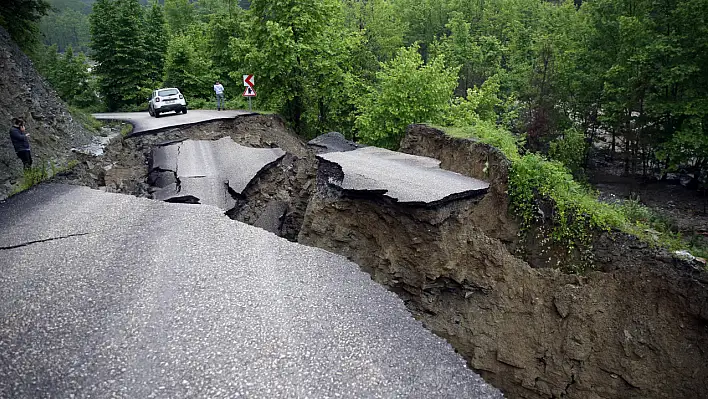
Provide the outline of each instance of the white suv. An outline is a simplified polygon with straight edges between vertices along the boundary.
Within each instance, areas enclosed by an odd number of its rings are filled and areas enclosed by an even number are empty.
[[[174,111],[177,113],[187,113],[187,104],[184,97],[177,88],[164,88],[153,91],[149,102],[148,111],[151,116],[158,117],[164,112]]]

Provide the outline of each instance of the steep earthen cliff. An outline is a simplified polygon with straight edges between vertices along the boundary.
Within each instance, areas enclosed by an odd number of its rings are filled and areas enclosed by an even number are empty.
[[[8,134],[13,116],[26,119],[35,166],[52,162],[56,165],[64,163],[70,153],[71,148],[85,144],[90,141],[91,133],[73,118],[66,106],[41,76],[37,72],[30,60],[11,39],[6,31],[0,26],[0,199],[5,198],[22,177],[22,164],[15,154]]]

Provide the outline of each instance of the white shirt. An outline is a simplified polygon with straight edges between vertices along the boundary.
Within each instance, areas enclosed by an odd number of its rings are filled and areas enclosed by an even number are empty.
[[[214,86],[214,90],[216,94],[223,94],[224,90],[224,87],[220,84],[215,84]]]

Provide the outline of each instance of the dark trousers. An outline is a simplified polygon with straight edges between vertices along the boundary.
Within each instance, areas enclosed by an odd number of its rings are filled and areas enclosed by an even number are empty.
[[[30,169],[32,165],[32,160],[31,151],[27,150],[28,151],[21,151],[17,152],[17,156],[19,157],[22,162],[25,169]]]

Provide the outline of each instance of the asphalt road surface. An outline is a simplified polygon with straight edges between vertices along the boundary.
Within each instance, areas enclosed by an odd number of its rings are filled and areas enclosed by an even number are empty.
[[[339,165],[342,169],[345,178],[340,182],[331,182],[346,190],[377,192],[402,203],[411,203],[428,204],[435,203],[449,199],[486,193],[489,187],[489,183],[453,172],[440,169],[438,160],[431,158],[401,153],[375,147],[365,147],[353,151],[341,152],[332,152],[318,155],[318,157]]]
[[[218,120],[233,119],[239,116],[253,114],[252,112],[237,110],[215,111],[217,110],[189,110],[187,114],[181,114],[171,113],[163,114],[158,118],[151,117],[147,111],[143,112],[113,113],[98,113],[92,115],[99,120],[103,120],[124,121],[132,124],[134,128],[131,135],[137,135],[185,125],[190,125],[198,123]]]
[[[0,398],[50,397],[199,398],[336,398],[496,398],[502,395],[472,372],[446,342],[429,332],[410,316],[400,299],[377,284],[345,258],[281,239],[260,229],[227,219],[220,208],[201,205],[172,204],[71,186],[41,185],[0,204]]]
[[[176,177],[175,182],[169,184],[155,192],[154,199],[177,201],[181,198],[194,198],[201,204],[213,205],[229,211],[236,205],[230,190],[241,195],[253,179],[284,156],[285,152],[279,148],[254,148],[242,146],[236,143],[228,136],[215,141],[199,140],[189,140],[164,146],[155,147],[152,152],[152,170],[171,171]],[[177,178],[181,184],[176,184]]]

